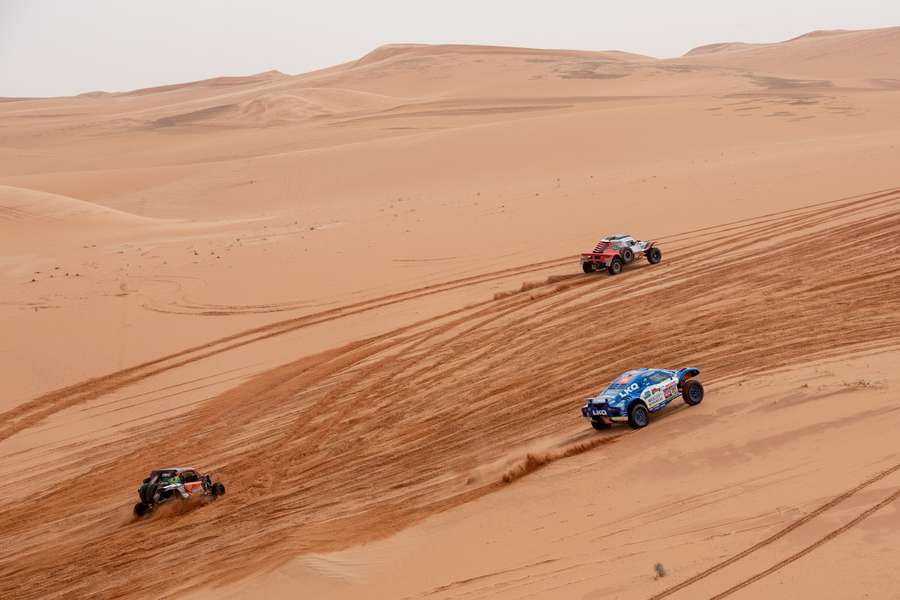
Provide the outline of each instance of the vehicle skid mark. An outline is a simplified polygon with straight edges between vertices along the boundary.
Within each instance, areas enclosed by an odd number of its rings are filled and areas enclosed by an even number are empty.
[[[900,463],[898,463],[834,498],[763,540],[697,574],[651,597],[647,600],[660,600],[702,580],[784,537],[801,526],[829,510],[866,488],[900,470]],[[782,562],[715,597],[721,598],[775,571],[802,556],[856,524],[900,495],[900,490],[881,503],[870,509],[843,527],[829,534],[817,542]]]
[[[766,577],[808,554],[820,546],[842,534],[900,497],[900,488],[879,503],[871,507],[841,527],[832,531],[804,549],[788,557],[769,568],[741,582],[719,594],[709,600],[720,600],[749,585]]]
[[[231,389],[188,407],[176,420],[158,417],[122,425],[89,450],[34,453],[42,488],[37,496],[6,501],[0,508],[0,597],[41,598],[56,596],[126,598],[172,595],[175,583],[158,579],[159,572],[179,572],[178,592],[273,567],[290,555],[331,551],[390,535],[428,516],[502,489],[508,451],[525,441],[555,439],[575,423],[575,404],[594,384],[572,372],[603,378],[650,360],[674,364],[697,360],[717,379],[748,378],[803,358],[828,358],[897,341],[900,323],[895,296],[900,273],[884,279],[884,268],[897,266],[900,255],[886,251],[880,261],[859,261],[853,273],[879,277],[871,287],[859,286],[841,298],[798,291],[796,278],[804,275],[831,282],[845,277],[830,255],[888,242],[900,231],[898,205],[861,200],[817,223],[823,211],[812,207],[792,221],[746,227],[738,244],[723,243],[703,254],[684,246],[668,251],[662,267],[645,267],[617,280],[580,274],[563,282],[569,289],[548,294],[518,294],[463,307],[265,371]],[[183,456],[200,460],[234,483],[233,500],[181,516],[177,536],[165,538],[170,522],[149,520],[137,529],[120,526],[116,510],[131,494],[128,482],[150,462],[180,463]],[[274,323],[48,395],[0,416],[0,434],[17,433],[64,407],[90,403],[123,386],[210,357],[315,323],[372,310],[372,302]],[[85,472],[112,483],[71,499]],[[563,453],[568,445],[609,438],[591,431],[544,450]],[[767,343],[765,353],[742,337],[749,326]],[[692,326],[680,328],[680,343],[671,345],[671,321],[683,322],[688,315]],[[501,465],[484,478],[472,478],[480,467]],[[680,419],[686,426],[675,435],[691,435],[690,419]],[[128,573],[128,577],[96,577],[97,573]],[[405,302],[408,292],[381,302]],[[568,274],[577,269],[575,258],[568,258]],[[608,445],[612,458],[625,449]],[[134,443],[165,438],[166,444]],[[622,296],[634,301],[620,311]],[[212,363],[202,373],[224,369]],[[513,458],[528,461],[523,448]],[[797,258],[786,267],[785,253]],[[193,369],[180,380],[196,379]]]

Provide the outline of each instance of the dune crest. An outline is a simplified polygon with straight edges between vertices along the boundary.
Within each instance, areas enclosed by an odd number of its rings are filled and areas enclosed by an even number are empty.
[[[874,78],[897,79],[900,72],[900,26],[882,29],[853,31],[849,30],[815,31],[782,42],[757,44],[733,42],[706,45],[691,50],[683,57],[699,63],[731,68],[749,69],[763,73],[778,73],[789,75],[854,80],[858,82]]]
[[[7,229],[10,233],[23,226],[34,225],[49,225],[63,227],[91,224],[110,225],[149,222],[153,220],[119,210],[62,195],[4,185],[0,185],[0,230]]]

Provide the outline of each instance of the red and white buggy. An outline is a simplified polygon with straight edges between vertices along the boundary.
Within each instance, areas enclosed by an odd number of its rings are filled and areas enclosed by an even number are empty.
[[[625,265],[630,263],[640,256],[644,256],[651,265],[661,262],[662,254],[655,241],[646,241],[636,240],[631,236],[618,234],[606,237],[600,240],[592,252],[582,253],[580,260],[584,272],[589,273],[605,269],[612,275],[620,273]]]

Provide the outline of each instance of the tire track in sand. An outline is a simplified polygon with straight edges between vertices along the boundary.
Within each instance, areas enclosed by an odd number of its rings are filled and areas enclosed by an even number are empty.
[[[506,271],[494,272],[431,285],[277,322],[234,334],[103,376],[50,392],[5,412],[0,415],[0,441],[5,440],[17,432],[34,425],[58,411],[98,397],[164,372],[250,344],[311,326],[372,311],[389,306],[428,296],[488,282],[510,278],[522,273],[541,271],[572,259],[566,258],[541,262],[512,272]]]
[[[766,577],[808,554],[817,548],[840,535],[891,503],[900,498],[900,488],[893,493],[868,509],[841,527],[832,531],[812,544],[761,572],[712,597],[711,600],[720,600],[749,585]]]
[[[647,600],[661,600],[702,580],[783,538],[798,528],[840,504],[854,495],[900,470],[900,462],[880,472],[856,486],[834,497],[824,504],[757,543],[693,576],[652,596]],[[900,495],[899,490],[852,521],[799,552],[794,554],[770,568],[713,597],[713,600],[723,598],[796,560],[859,522],[876,510],[888,504]]]
[[[518,269],[496,271],[431,285],[276,322],[227,336],[106,375],[50,392],[16,407],[0,415],[0,442],[17,432],[34,425],[58,411],[88,401],[126,386],[179,367],[263,340],[314,325],[455,289],[508,278],[561,265],[574,258],[566,257],[530,264]],[[900,194],[900,187],[834,201],[828,201],[797,209],[772,213],[776,217],[781,215],[793,226],[799,225],[796,219],[803,219],[823,213],[843,212],[854,207],[859,211],[874,202],[890,202]],[[748,237],[770,230],[773,216],[764,215],[754,219],[745,219],[725,224],[725,229],[735,224],[749,229]],[[719,247],[705,251],[692,249],[692,257],[723,253]],[[734,238],[730,232],[727,238]]]
[[[895,340],[900,332],[900,311],[896,304],[898,253],[853,265],[866,284],[835,297],[805,290],[807,279],[817,284],[842,281],[846,274],[834,265],[833,257],[900,233],[899,197],[892,202],[853,200],[842,211],[821,213],[816,207],[778,222],[747,224],[738,233],[753,243],[702,254],[672,252],[662,267],[636,267],[623,278],[582,276],[491,300],[271,369],[171,420],[137,424],[123,435],[68,458],[79,462],[79,473],[46,467],[40,494],[0,505],[0,596],[172,597],[181,590],[272,567],[298,553],[334,550],[393,533],[423,518],[501,488],[503,475],[536,467],[541,460],[562,458],[570,446],[610,439],[589,429],[575,439],[559,440],[572,425],[578,402],[599,381],[637,362],[675,365],[689,360],[700,363],[713,379],[747,374]],[[131,523],[125,516],[133,499],[135,475],[151,464],[189,461],[209,466],[230,485],[228,497],[180,517],[175,539],[165,519]],[[561,443],[528,464],[529,443],[549,439]],[[229,341],[244,344],[304,322],[291,319],[261,333]],[[73,490],[84,489],[83,471],[105,484],[73,502]],[[198,356],[185,355],[129,375],[137,378]],[[103,396],[104,388],[86,386],[81,395],[65,400],[74,404]],[[691,320],[676,344],[667,344],[675,320]],[[181,589],[159,580],[159,572],[179,572]],[[615,458],[616,443],[603,450]],[[572,377],[572,373],[592,373],[592,378]],[[625,357],[615,349],[635,348]],[[627,292],[628,310],[619,309]],[[224,351],[218,346],[197,354]]]

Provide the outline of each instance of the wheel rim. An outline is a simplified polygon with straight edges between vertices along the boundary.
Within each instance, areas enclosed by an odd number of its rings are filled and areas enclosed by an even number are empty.
[[[701,393],[697,385],[692,385],[690,390],[689,395],[692,401],[699,401],[701,397]]]
[[[647,415],[646,410],[641,407],[637,407],[634,412],[634,420],[637,425],[641,426],[645,426],[647,422]]]

